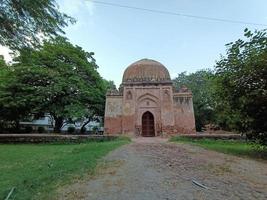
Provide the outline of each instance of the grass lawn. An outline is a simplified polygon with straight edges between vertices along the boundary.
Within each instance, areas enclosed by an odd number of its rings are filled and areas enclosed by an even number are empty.
[[[251,143],[245,142],[247,141],[229,140],[224,140],[204,139],[194,139],[186,137],[181,137],[177,136],[179,137],[174,137],[169,141],[187,143],[197,145],[203,147],[207,149],[213,150],[224,153],[236,155],[241,156],[245,156],[253,158],[258,158],[267,160],[267,147],[264,147],[257,144]]]
[[[84,175],[93,174],[98,160],[112,150],[120,146],[129,142],[127,139],[118,139],[117,140],[104,142],[90,142],[78,144],[20,144],[16,145],[14,144],[0,145],[0,199],[4,199],[8,194],[12,187],[16,187],[10,199],[53,199],[56,189],[60,186],[69,182],[75,178],[80,178]]]

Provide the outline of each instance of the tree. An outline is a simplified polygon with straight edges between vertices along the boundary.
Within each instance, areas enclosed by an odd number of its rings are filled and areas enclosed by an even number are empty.
[[[115,84],[114,81],[109,80],[109,81],[104,79],[104,85],[105,83],[106,90],[116,90],[117,89]]]
[[[194,73],[189,74],[189,75],[184,72],[178,74],[177,78],[174,79],[174,86],[178,89],[185,85],[187,87],[192,91],[193,95],[193,102],[196,124],[196,129],[197,131],[201,131],[204,125],[205,125],[212,122],[214,118],[214,103],[212,93],[212,85],[213,75],[212,71],[208,70],[201,70]]]
[[[4,56],[0,55],[0,67],[5,67],[6,65],[4,58]]]
[[[0,102],[5,111],[9,114],[12,110],[17,110],[21,113],[12,113],[15,118],[11,120],[21,120],[21,118],[34,114],[39,115],[43,113],[50,113],[53,117],[55,124],[54,131],[59,133],[65,119],[72,119],[84,117],[90,112],[98,112],[98,106],[104,104],[104,99],[105,87],[102,79],[97,71],[97,66],[93,57],[93,53],[88,53],[78,46],[74,46],[64,38],[58,37],[52,40],[45,41],[43,46],[39,50],[34,50],[26,48],[20,51],[20,55],[15,59],[16,63],[13,67],[13,73],[15,78],[10,80],[10,82],[5,89],[5,93],[0,94]]]
[[[104,88],[101,99],[100,98],[98,104],[88,105],[89,108],[87,113],[82,119],[78,119],[78,121],[83,121],[83,123],[81,127],[80,132],[82,133],[88,123],[89,123],[93,120],[99,121],[100,120],[99,118],[100,116],[104,116],[105,104],[105,95],[108,90],[112,90],[116,89],[116,85],[115,85],[114,81],[110,81],[103,79]]]
[[[4,46],[8,46],[12,49],[19,49],[26,46],[28,47],[37,45],[40,41],[40,37],[49,38],[52,36],[56,36],[61,33],[65,33],[62,28],[66,27],[69,23],[73,23],[76,21],[67,15],[59,11],[55,0],[40,0],[36,1],[30,0],[2,0],[0,3],[0,44]]]
[[[4,88],[6,83],[5,78],[7,75],[7,66],[4,60],[4,58],[1,54],[0,56],[0,95],[3,91],[3,87]],[[0,106],[0,133],[4,128],[3,118],[2,115],[2,110]],[[1,103],[0,105],[1,107]]]
[[[255,135],[260,135],[266,138],[267,123],[266,119],[267,115],[267,35],[266,30],[260,31],[256,31],[253,33],[246,28],[244,35],[247,40],[242,40],[240,39],[235,42],[227,44],[227,51],[226,56],[222,57],[220,61],[217,62],[216,67],[216,87],[217,95],[221,100],[221,105],[218,107],[225,107],[231,119],[232,125],[236,130],[243,132],[251,132]]]
[[[2,76],[0,81],[1,85],[0,92],[0,106],[1,120],[7,125],[12,127],[14,124],[17,132],[19,129],[19,121],[26,117],[28,117],[30,113],[34,113],[35,110],[42,100],[42,96],[39,95],[37,90],[35,89],[36,85],[31,85],[30,82],[34,83],[42,79],[45,79],[45,75],[49,75],[42,69],[29,67],[20,67],[15,69],[9,70],[5,72],[4,76]]]

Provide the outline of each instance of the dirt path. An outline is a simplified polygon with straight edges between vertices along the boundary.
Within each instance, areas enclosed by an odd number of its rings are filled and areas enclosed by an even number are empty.
[[[136,138],[133,143],[122,147],[110,153],[105,159],[100,167],[98,175],[87,181],[79,182],[65,188],[61,192],[59,199],[77,199],[100,200],[152,200],[163,199],[167,200],[188,199],[267,199],[267,163],[237,157],[206,150],[195,146],[180,144],[172,144],[163,139],[157,138]],[[207,189],[200,187],[193,183],[193,180],[204,185]]]

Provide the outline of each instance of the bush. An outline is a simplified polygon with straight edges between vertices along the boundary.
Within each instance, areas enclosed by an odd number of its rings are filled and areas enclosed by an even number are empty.
[[[75,132],[75,127],[71,127],[73,126],[69,127],[68,127],[67,131],[70,135],[71,134]]]
[[[43,127],[38,127],[37,131],[39,132],[37,133],[44,133],[45,132],[45,128]]]
[[[246,139],[249,140],[253,141],[262,145],[263,145],[267,146],[267,132],[259,133],[247,132],[249,133],[244,134],[246,135]]]
[[[33,128],[30,126],[26,126],[25,129],[25,133],[32,133],[33,132]]]

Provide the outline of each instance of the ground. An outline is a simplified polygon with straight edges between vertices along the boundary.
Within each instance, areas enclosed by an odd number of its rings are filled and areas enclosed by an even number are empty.
[[[14,191],[9,199],[55,199],[55,188],[68,184],[74,180],[82,178],[85,175],[93,174],[98,161],[109,152],[122,145],[129,142],[125,139],[122,138],[111,141],[101,142],[93,142],[73,143],[65,142],[45,144],[0,144],[0,199],[5,199],[10,191]],[[11,189],[15,187],[15,191]]]
[[[123,146],[108,154],[99,166],[97,175],[93,177],[88,177],[83,180],[66,187],[60,189],[58,199],[79,199],[102,200],[151,200],[164,199],[168,200],[183,199],[267,199],[267,165],[266,161],[258,161],[250,159],[238,157],[204,149],[193,145],[167,142],[167,139],[153,138],[139,138],[134,140],[131,144]],[[205,189],[194,183],[199,183],[205,186]]]

